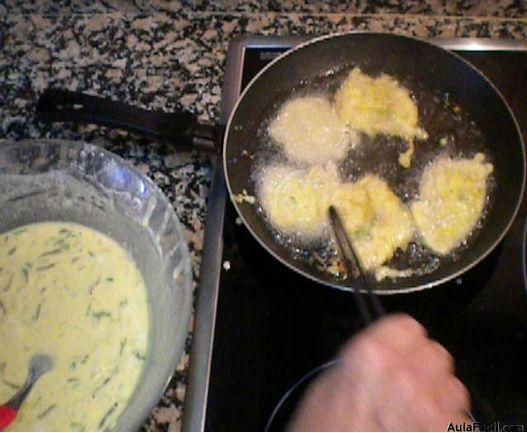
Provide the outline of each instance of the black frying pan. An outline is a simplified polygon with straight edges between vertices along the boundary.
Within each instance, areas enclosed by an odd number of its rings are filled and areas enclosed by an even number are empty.
[[[483,151],[494,166],[494,179],[488,211],[481,227],[456,254],[440,259],[415,246],[410,247],[410,253],[397,255],[394,261],[400,265],[422,267],[424,263],[433,264],[425,274],[372,283],[373,289],[380,294],[407,292],[428,288],[460,275],[483,259],[502,239],[516,215],[523,192],[525,179],[525,151],[516,120],[504,98],[484,75],[458,56],[436,46],[416,39],[386,34],[352,33],[319,38],[294,48],[271,63],[256,76],[243,92],[230,118],[223,137],[224,171],[231,196],[245,191],[256,196],[254,174],[261,163],[277,157],[277,147],[266,143],[266,126],[281,104],[294,94],[333,92],[350,69],[358,65],[369,74],[387,73],[397,78],[414,94],[418,104],[421,124],[431,136],[426,142],[418,142],[412,168],[407,171],[397,165],[397,155],[407,144],[384,136],[361,145],[362,150],[351,156],[341,167],[345,174],[354,177],[370,172],[380,174],[401,197],[408,200],[415,194],[419,175],[424,165],[439,153],[444,152],[457,156],[470,156],[479,151]],[[95,123],[128,129],[173,143],[221,150],[222,127],[199,124],[189,113],[154,113],[78,93],[50,90],[43,95],[37,107],[38,114],[50,120],[68,120]],[[303,275],[329,286],[349,290],[348,283],[320,269],[279,242],[257,205],[232,201],[247,228],[262,245],[280,261]],[[439,145],[439,139],[445,137],[448,144],[444,147]]]

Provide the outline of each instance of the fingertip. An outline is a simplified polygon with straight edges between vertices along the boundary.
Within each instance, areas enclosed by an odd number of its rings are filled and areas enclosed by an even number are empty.
[[[399,329],[408,333],[412,333],[418,335],[426,335],[426,331],[424,327],[415,319],[409,315],[400,313],[399,313],[391,316],[392,317],[387,317],[391,322],[393,326]]]
[[[441,362],[447,370],[447,371],[452,372],[455,370],[455,361],[453,357],[447,349],[442,345],[436,341],[431,341],[432,349],[435,353],[435,355]]]
[[[416,338],[427,335],[426,329],[416,320],[412,317],[406,314],[399,313],[397,314],[393,314],[382,318],[367,329],[368,332],[374,335],[384,337],[397,343],[397,338],[402,336],[406,340]]]
[[[457,394],[461,408],[466,410],[467,412],[471,410],[471,398],[470,394],[468,390],[461,380],[454,376],[453,384],[455,391],[453,391]]]

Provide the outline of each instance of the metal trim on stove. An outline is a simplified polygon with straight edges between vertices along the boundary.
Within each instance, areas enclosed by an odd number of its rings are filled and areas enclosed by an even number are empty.
[[[183,431],[204,431],[205,416],[212,351],[214,339],[214,327],[215,323],[221,266],[224,215],[227,196],[227,190],[223,170],[223,158],[220,153],[213,162],[213,173],[210,194],[208,199],[199,283],[197,288],[193,340],[190,356],[189,375],[183,413],[182,427]],[[229,44],[226,62],[228,66],[225,72],[222,93],[220,124],[225,124],[235,104],[241,89],[241,82],[240,78],[244,51],[241,44]]]
[[[227,192],[222,165],[222,157],[220,154],[213,162],[213,174],[209,199],[203,244],[203,250],[199,281],[196,296],[195,324],[190,359],[189,374],[182,424],[183,431],[204,431],[210,372],[221,267],[223,243],[223,226]],[[313,38],[308,36],[293,36],[289,37],[275,36],[246,35],[235,38],[229,44],[222,93],[220,123],[225,125],[241,91],[241,83],[245,48],[285,47],[294,46]],[[527,51],[527,41],[520,41],[503,39],[459,38],[446,39],[442,38],[430,38],[429,41],[446,49],[472,51]]]
[[[527,51],[527,41],[522,40],[500,39],[476,38],[430,38],[428,41],[449,50],[474,51]]]
[[[430,42],[440,46],[445,49],[456,50],[483,51],[527,51],[527,40],[500,39],[482,38],[443,38],[439,37],[424,39]],[[247,35],[234,38],[229,44],[229,48],[242,51],[247,47],[255,48],[260,47],[291,47],[302,43],[314,38],[315,36],[298,35],[286,37],[282,36]],[[354,33],[365,33],[363,32],[351,32]]]

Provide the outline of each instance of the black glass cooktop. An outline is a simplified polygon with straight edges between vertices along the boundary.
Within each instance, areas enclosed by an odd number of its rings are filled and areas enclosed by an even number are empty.
[[[310,369],[331,359],[341,344],[361,327],[352,295],[315,284],[289,270],[268,254],[236,220],[235,210],[228,203],[224,226],[224,245],[222,262],[231,264],[221,271],[205,430],[262,430],[274,406],[289,386]],[[527,297],[522,274],[522,236],[527,209],[524,201],[514,224],[505,239],[487,259],[460,279],[430,290],[412,294],[382,297],[387,311],[404,311],[414,316],[426,326],[430,334],[449,349],[457,361],[458,374],[478,398],[478,406],[483,407],[486,415],[502,422],[527,424]],[[523,134],[527,138],[527,53],[519,51],[459,51],[461,55],[481,69],[499,88],[511,105],[521,125]],[[246,85],[252,76],[282,49],[246,48],[241,82]]]

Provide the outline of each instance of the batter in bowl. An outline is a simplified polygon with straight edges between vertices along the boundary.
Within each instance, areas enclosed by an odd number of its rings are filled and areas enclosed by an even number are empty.
[[[0,402],[7,402],[26,379],[29,361],[34,354],[43,353],[52,357],[54,366],[50,372],[40,378],[23,404],[16,420],[8,427],[12,430],[77,431],[111,430],[131,396],[139,379],[148,354],[148,337],[149,325],[147,292],[142,276],[130,255],[112,239],[90,228],[72,223],[50,222],[23,226],[0,236]]]

